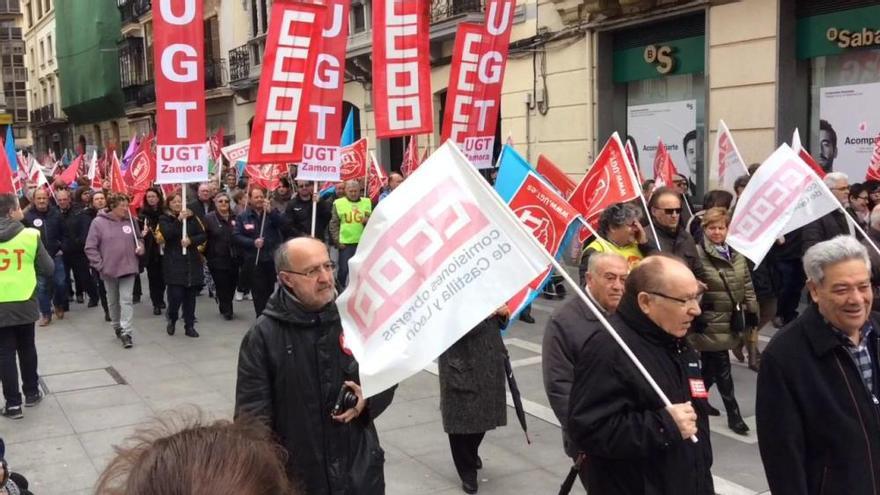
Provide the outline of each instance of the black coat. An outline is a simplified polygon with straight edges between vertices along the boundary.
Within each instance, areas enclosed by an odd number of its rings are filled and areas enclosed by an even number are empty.
[[[482,433],[506,424],[506,379],[504,361],[507,352],[500,334],[506,320],[493,316],[482,321],[443,353],[438,360],[440,388],[440,405],[444,431],[450,434],[467,434]]]
[[[848,223],[848,216],[841,210],[837,209],[814,221],[803,227],[802,238],[804,252],[817,243],[828,240],[840,235],[851,235]]]
[[[53,258],[62,248],[64,240],[64,229],[63,220],[57,208],[50,205],[46,212],[41,212],[32,207],[25,213],[23,222],[26,227],[32,227],[38,229],[44,246]]]
[[[682,258],[694,274],[699,277],[702,272],[702,265],[695,241],[685,227],[679,226],[674,233],[669,229],[658,224],[654,221],[654,225],[662,248],[662,252],[666,254],[672,254]],[[649,227],[646,231],[648,239],[646,243],[639,245],[640,250],[647,256],[658,252],[657,243],[655,242],[653,233]]]
[[[311,200],[301,200],[299,196],[295,196],[288,202],[284,212],[285,228],[284,234],[286,238],[290,238],[311,235],[311,227],[313,203]],[[315,237],[322,239],[329,225],[332,213],[332,203],[328,200],[320,200],[317,204]]]
[[[144,239],[144,243],[145,255],[141,258],[144,266],[156,265],[161,264],[162,256],[159,244],[156,240],[154,233],[159,228],[159,220],[163,214],[159,209],[144,205],[139,213],[139,222],[142,229],[145,224],[150,228]]]
[[[75,228],[78,211],[79,210],[72,206],[65,210],[58,209],[58,213],[61,218],[62,228],[62,249],[66,257],[78,255],[84,256],[84,245],[78,246],[72,238],[72,233]]]
[[[770,489],[774,495],[850,494],[855,495],[880,494],[880,415],[876,399],[869,394],[854,363],[842,343],[822,317],[815,305],[811,305],[802,315],[777,333],[762,354],[757,386],[756,415],[760,451]],[[873,362],[875,398],[880,389],[880,316],[872,312],[873,334],[868,343]]]
[[[714,490],[710,471],[712,456],[705,400],[691,397],[689,378],[700,379],[699,355],[689,347],[684,339],[675,338],[652,323],[639,309],[633,297],[624,296],[616,313],[609,320],[673,404],[692,401],[698,416],[698,443],[682,439],[674,421],[661,400],[608,332],[597,332],[585,345],[578,358],[570,401],[568,432],[577,447],[587,454],[587,491],[592,495],[617,495],[640,494],[649,495],[712,495]]]
[[[574,378],[575,365],[581,350],[586,342],[594,337],[596,333],[605,331],[596,317],[583,301],[576,297],[571,299],[553,313],[547,324],[544,334],[542,349],[542,362],[544,386],[551,408],[562,426],[563,444],[567,455],[574,458],[579,451],[572,442],[567,431],[567,422],[569,410],[569,401]]]
[[[216,211],[208,214],[205,219],[207,235],[207,243],[205,255],[207,259],[208,265],[211,270],[230,270],[236,267],[237,249],[233,241],[234,230],[236,222],[235,217],[231,214],[225,219]]]
[[[280,214],[273,209],[266,212],[265,222],[263,226],[263,215],[248,207],[245,211],[237,216],[233,239],[243,256],[245,262],[254,263],[257,257],[258,250],[253,242],[260,237],[262,225],[264,245],[259,251],[259,262],[271,261],[275,250],[282,242],[283,221]]]
[[[84,251],[85,244],[91,224],[97,214],[97,210],[91,207],[87,207],[79,211],[75,216],[69,232],[71,238],[72,244],[77,252]]]
[[[212,200],[207,202],[208,203],[203,203],[197,198],[188,203],[187,208],[191,211],[203,222],[207,214],[215,210],[215,206]]]
[[[200,223],[196,217],[192,216],[186,220],[187,235],[191,242],[184,256],[181,244],[183,223],[176,217],[167,214],[160,216],[159,225],[159,234],[164,240],[164,253],[162,262],[164,282],[168,285],[176,285],[188,287],[199,287],[204,285],[204,274],[201,256],[198,250],[198,246],[205,243],[207,237]]]
[[[342,349],[341,322],[335,302],[318,312],[306,312],[282,285],[270,298],[264,311],[243,339],[239,354],[235,412],[236,417],[246,414],[262,418],[277,436],[280,443],[289,453],[287,468],[292,479],[298,480],[309,495],[384,495],[384,456],[373,421],[392,401],[394,389],[379,394],[367,400],[367,406],[363,413],[347,426],[332,420],[329,414],[344,381],[359,381],[358,364],[350,354]]]

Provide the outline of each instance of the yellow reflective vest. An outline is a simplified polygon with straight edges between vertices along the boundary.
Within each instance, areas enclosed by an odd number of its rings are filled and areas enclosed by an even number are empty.
[[[343,197],[333,201],[340,221],[339,242],[346,245],[358,244],[362,235],[364,229],[364,225],[363,221],[367,215],[371,213],[372,207],[372,203],[369,197],[363,197],[357,202],[352,202],[347,198]]]
[[[21,232],[11,239],[0,243],[0,303],[19,302],[30,300],[37,285],[35,262],[40,241],[40,235],[39,230],[32,228],[25,228]]]

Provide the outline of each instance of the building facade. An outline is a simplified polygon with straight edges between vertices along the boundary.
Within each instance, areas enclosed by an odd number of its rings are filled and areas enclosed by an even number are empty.
[[[56,34],[54,1],[50,0],[23,0],[24,22],[25,63],[28,75],[30,118],[30,127],[34,152],[40,155],[52,150],[59,158],[65,149],[71,148],[67,118],[61,107],[60,84],[55,42]]]
[[[19,0],[0,0],[0,77],[3,83],[2,97],[0,97],[0,107],[4,108],[0,116],[0,129],[5,137],[7,126],[12,125],[17,148],[26,148],[30,146],[31,142],[28,126],[29,115],[28,110],[27,86],[28,76],[25,66],[25,46],[22,27],[23,19],[21,5]]]

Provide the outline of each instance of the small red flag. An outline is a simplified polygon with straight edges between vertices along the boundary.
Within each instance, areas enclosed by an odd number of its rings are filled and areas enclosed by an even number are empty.
[[[0,153],[0,194],[15,194],[17,193],[14,182],[11,166],[8,161],[8,158],[5,153]]]
[[[124,180],[121,170],[121,166],[118,157],[113,150],[110,160],[110,172],[111,192],[116,193],[128,193],[128,187]]]
[[[575,189],[578,186],[548,158],[541,153],[538,157],[536,169],[537,173],[551,183],[563,197],[568,198]]]
[[[673,185],[675,175],[677,172],[675,165],[664,143],[660,139],[654,161],[654,177],[656,186],[659,187],[665,186],[670,187]]]
[[[866,175],[866,180],[880,181],[880,134],[874,139],[874,148]]]
[[[417,169],[420,164],[418,153],[418,135],[411,136],[411,137],[401,165],[401,172],[405,177],[410,175]]]

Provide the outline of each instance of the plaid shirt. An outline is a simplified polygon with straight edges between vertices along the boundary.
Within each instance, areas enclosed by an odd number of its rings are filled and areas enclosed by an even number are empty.
[[[868,337],[873,333],[873,327],[869,321],[860,331],[860,342],[857,347],[848,336],[838,329],[832,326],[833,330],[840,340],[855,364],[869,393],[874,394],[873,366],[870,351],[868,347]]]

